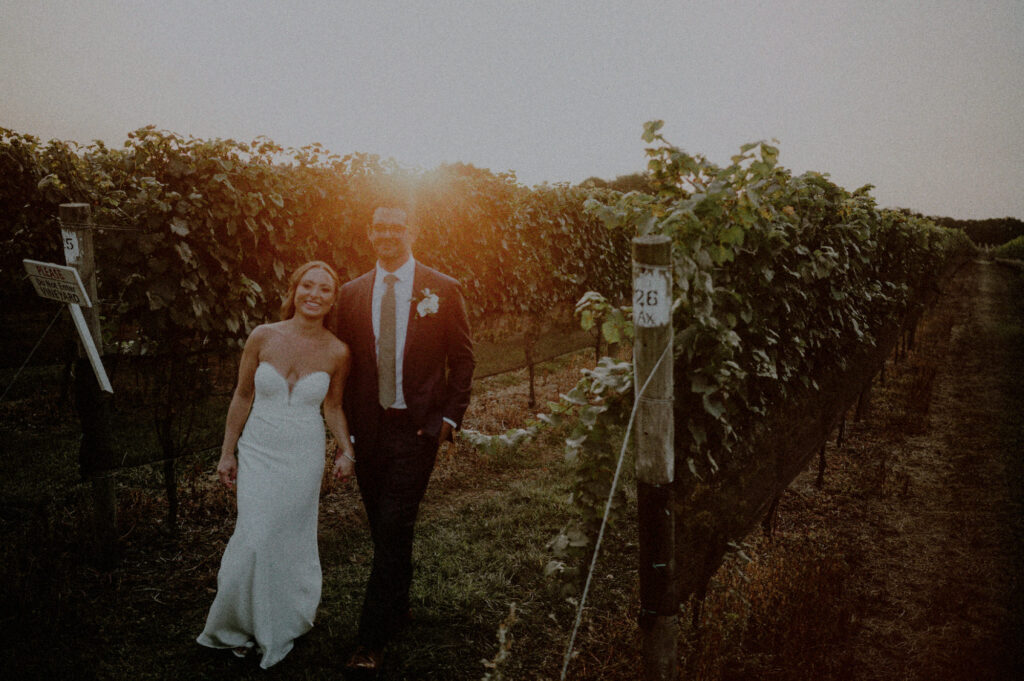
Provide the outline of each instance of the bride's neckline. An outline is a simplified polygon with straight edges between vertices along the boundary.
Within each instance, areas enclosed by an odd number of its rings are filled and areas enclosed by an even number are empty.
[[[302,381],[308,377],[315,374],[324,374],[329,376],[328,372],[321,370],[311,371],[297,378],[294,383],[290,383],[282,372],[273,364],[266,360],[262,360],[258,363],[261,365],[266,365],[271,368],[276,375],[287,385],[289,397],[296,386]]]

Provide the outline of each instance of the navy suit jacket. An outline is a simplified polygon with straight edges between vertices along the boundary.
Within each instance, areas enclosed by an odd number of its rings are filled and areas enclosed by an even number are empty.
[[[413,282],[413,301],[410,308],[402,369],[404,397],[410,420],[428,436],[437,438],[444,417],[459,425],[468,406],[475,363],[465,304],[458,281],[417,262]],[[334,333],[350,347],[352,362],[344,393],[344,407],[358,459],[374,457],[377,431],[382,411],[379,405],[376,345],[372,322],[372,295],[376,268],[340,287]],[[436,313],[420,316],[416,308],[426,288],[439,296],[439,306]]]

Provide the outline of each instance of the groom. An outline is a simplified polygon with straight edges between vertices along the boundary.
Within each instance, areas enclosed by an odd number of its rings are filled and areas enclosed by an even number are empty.
[[[348,662],[348,668],[377,672],[385,644],[408,622],[414,524],[441,442],[451,441],[468,405],[474,364],[468,320],[458,281],[415,261],[411,252],[416,233],[403,209],[385,206],[375,210],[368,238],[377,256],[377,267],[340,288],[336,334],[349,345],[353,360],[344,395],[344,407],[354,440],[356,477],[368,519],[374,549],[373,562],[359,623],[358,645]]]

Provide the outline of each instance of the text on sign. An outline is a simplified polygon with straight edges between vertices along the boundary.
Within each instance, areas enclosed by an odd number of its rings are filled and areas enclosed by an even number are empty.
[[[667,269],[661,268],[645,268],[638,271],[634,278],[634,293],[633,298],[634,324],[639,327],[653,327],[669,325],[671,318],[671,298],[669,288],[669,274]]]

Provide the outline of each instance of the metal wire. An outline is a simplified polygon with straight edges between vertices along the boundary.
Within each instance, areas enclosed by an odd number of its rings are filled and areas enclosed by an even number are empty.
[[[87,223],[71,222],[64,222],[58,219],[60,226],[64,228],[72,228],[78,230],[115,231],[148,231],[138,227],[133,227],[103,223],[85,222]]]
[[[594,552],[582,595],[580,601],[575,622],[564,658],[560,681],[565,681],[568,667],[572,654],[574,644],[582,619],[582,615],[586,600],[591,584],[605,530],[607,525],[614,496],[618,483],[626,450],[638,408],[643,395],[652,379],[656,374],[658,368],[672,346],[670,341],[666,346],[641,389],[638,393],[634,403],[624,437],[601,525],[595,545]],[[634,376],[636,371],[634,360]]]
[[[31,359],[33,355],[60,314],[65,308],[61,306],[48,325],[22,364],[19,368],[3,393],[0,397],[0,402],[4,399],[25,367]]]

